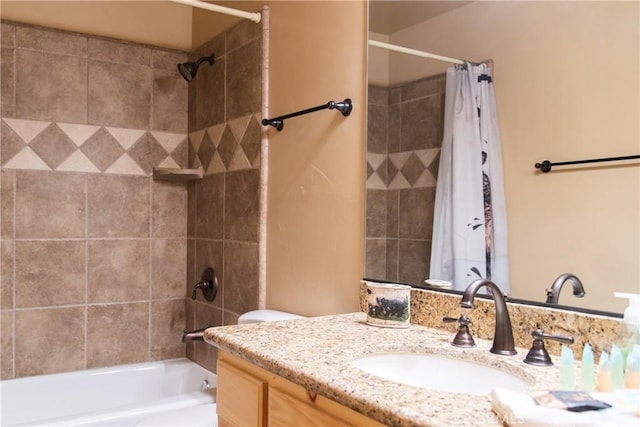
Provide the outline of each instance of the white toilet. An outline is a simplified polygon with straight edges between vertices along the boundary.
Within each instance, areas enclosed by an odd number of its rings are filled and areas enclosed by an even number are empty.
[[[241,315],[238,319],[238,324],[244,324],[266,322],[276,321],[283,320],[300,319],[305,317],[294,314],[275,310],[265,309],[260,310],[256,310],[250,311]]]

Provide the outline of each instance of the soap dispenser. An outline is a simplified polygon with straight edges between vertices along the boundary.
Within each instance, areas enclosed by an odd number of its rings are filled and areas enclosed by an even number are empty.
[[[622,356],[623,364],[625,364],[628,354],[636,344],[640,344],[640,294],[616,292],[613,294],[619,298],[625,298],[629,300],[629,306],[624,310],[622,323],[619,328],[615,343],[620,349]]]

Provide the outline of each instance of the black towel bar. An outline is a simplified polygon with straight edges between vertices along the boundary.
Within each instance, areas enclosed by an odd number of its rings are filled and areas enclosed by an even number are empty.
[[[347,98],[343,102],[338,102],[330,101],[326,104],[321,105],[285,115],[270,119],[266,118],[262,120],[262,125],[265,126],[269,125],[275,127],[279,131],[283,130],[284,120],[290,118],[326,109],[336,109],[342,112],[342,116],[349,116],[352,110],[352,103],[351,99]]]
[[[580,160],[561,162],[557,162],[553,163],[548,160],[544,160],[543,162],[535,164],[535,168],[540,170],[544,173],[550,172],[553,166],[559,166],[579,164],[594,163],[603,162],[620,161],[636,159],[640,159],[640,155],[633,155],[629,156],[623,156],[617,157],[603,158],[584,160]]]

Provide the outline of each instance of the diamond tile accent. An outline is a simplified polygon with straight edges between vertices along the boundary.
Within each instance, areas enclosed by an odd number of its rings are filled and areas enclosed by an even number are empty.
[[[379,175],[375,174],[372,174],[366,183],[366,188],[369,189],[387,189],[387,185],[383,182]]]
[[[413,152],[405,152],[391,153],[389,156],[389,174],[387,182],[390,189],[398,189],[409,188],[411,187],[409,183],[404,176],[400,173],[398,173],[402,168],[412,153]]]
[[[220,142],[218,146],[218,152],[222,161],[226,168],[228,168],[238,146],[238,144],[233,135],[231,131],[227,128],[223,133]]]
[[[144,176],[148,174],[143,170],[140,167],[127,153],[123,153],[121,157],[116,160],[104,173],[116,174],[137,175],[142,175]]]
[[[30,147],[26,146],[10,160],[3,166],[6,168],[19,169],[42,170],[51,170],[48,166]]]
[[[207,128],[206,132],[215,147],[218,147],[223,134],[227,127],[225,123],[223,123]]]
[[[439,148],[436,156],[435,156],[429,165],[428,168],[431,174],[434,178],[438,176],[440,159],[440,152]]]
[[[194,160],[191,164],[190,162],[190,168],[198,168],[202,167],[202,165],[198,157],[196,156],[195,156]]]
[[[188,149],[189,145],[186,137],[183,137],[182,141],[173,151],[170,156],[174,162],[182,168],[187,168],[189,164],[188,159]]]
[[[148,141],[149,151],[149,162],[152,167],[155,167],[161,163],[164,159],[168,157],[170,152],[168,152],[165,148],[153,135],[149,135]]]
[[[387,161],[387,176],[385,182],[387,185],[395,178],[399,171],[399,168],[391,161]]]
[[[218,152],[215,152],[212,157],[209,166],[206,170],[206,174],[211,174],[225,172],[226,168]]]
[[[117,159],[121,157],[124,152],[122,145],[113,137],[111,132],[108,129],[102,128],[89,138],[80,148],[80,149],[93,164],[101,171],[106,171]]]
[[[386,189],[386,184],[383,180],[378,173],[378,169],[387,162],[387,156],[383,154],[373,153],[366,153],[367,161],[367,177],[366,188],[371,189]],[[386,164],[383,168],[386,176],[387,169]]]
[[[0,147],[0,157],[5,165],[10,160],[24,148],[27,146],[24,141],[8,124],[3,121],[0,128],[0,136],[1,140]]]
[[[388,155],[373,153],[367,153],[367,176],[366,189],[394,189],[417,188],[435,187],[439,160],[440,149],[436,148],[393,153]]]
[[[0,145],[3,167],[14,169],[26,169],[97,173],[104,172],[131,175],[151,175],[153,166],[176,167],[187,167],[189,142],[187,135],[164,132],[153,132],[153,137],[146,130],[105,127],[83,124],[3,118],[0,122],[0,135],[3,141]],[[207,134],[203,129],[199,135]],[[193,163],[199,163],[199,159],[195,159]],[[193,133],[196,138],[198,133]]]
[[[51,169],[55,169],[73,153],[77,150],[77,146],[54,122],[41,132],[31,141],[30,146],[33,150]]]
[[[166,157],[164,161],[160,163],[157,167],[162,168],[177,168],[181,167],[170,157]]]
[[[248,125],[252,116],[245,116],[228,122],[228,126],[232,133],[236,141],[242,141],[243,137],[246,132]]]
[[[221,123],[197,132],[190,133],[188,137],[188,147],[183,147],[181,143],[169,153],[172,158],[176,163],[189,165],[188,167],[195,168],[202,166],[206,174],[220,173],[230,170],[234,170],[258,168],[260,164],[262,129],[259,115],[252,114],[234,120],[228,123]]]
[[[182,143],[184,139],[184,135],[180,134],[161,132],[157,132],[153,131],[155,132],[151,132],[151,136],[162,146],[167,153],[171,153]]]
[[[400,173],[399,173],[395,175],[395,176],[391,181],[388,186],[389,189],[406,189],[411,188],[411,186],[404,176]]]
[[[214,144],[211,139],[208,132],[203,136],[203,138],[198,151],[197,155],[205,171],[208,170],[211,160],[216,150]]]
[[[100,129],[100,126],[84,125],[80,124],[64,123],[57,123],[58,127],[79,147],[88,139]]]
[[[231,160],[228,170],[235,170],[250,169],[252,166],[244,152],[238,145],[233,157]]]
[[[401,170],[403,166],[408,159],[409,157],[412,153],[411,151],[406,151],[408,152],[402,152],[392,153],[388,156],[390,160],[393,164],[398,170]]]
[[[77,150],[55,169],[59,171],[80,172],[100,173],[100,172],[96,167],[81,151]]]
[[[240,146],[244,152],[250,164],[250,167],[259,167],[262,135],[262,127],[255,116],[250,116],[250,120],[247,125],[244,135],[239,139],[240,143]]]
[[[433,149],[416,150],[415,153],[426,167],[429,167],[434,160],[434,159],[439,158],[440,148],[431,148]]]
[[[367,161],[371,166],[373,169],[377,169],[387,158],[387,156],[383,154],[373,153],[367,153],[366,158],[367,156]]]
[[[385,184],[388,184],[389,180],[389,175],[388,171],[390,162],[386,158],[375,171],[375,172]]]
[[[413,188],[418,188],[435,187],[437,183],[436,179],[429,170],[425,168],[424,172],[420,175],[413,185]]]
[[[204,130],[194,132],[190,133],[188,137],[192,148],[194,153],[197,153],[198,151],[204,135],[206,131]]]
[[[121,146],[125,150],[129,150],[140,138],[146,131],[142,130],[121,128],[108,127],[106,128],[109,133]]]
[[[149,136],[145,133],[135,142],[127,152],[130,158],[135,161],[141,169],[148,173],[151,173],[153,165],[150,154]]]
[[[425,169],[421,175],[414,184],[414,188],[435,187],[437,183],[437,176],[439,160],[440,148],[434,148],[432,149],[418,150],[414,153],[420,158],[421,162],[425,165]]]
[[[30,144],[33,139],[48,126],[51,122],[30,120],[14,119],[10,119],[6,118],[2,120],[15,132],[20,136],[25,143]]]
[[[412,187],[423,173],[426,169],[426,167],[415,153],[411,153],[404,165],[402,167],[401,172],[405,177]]]

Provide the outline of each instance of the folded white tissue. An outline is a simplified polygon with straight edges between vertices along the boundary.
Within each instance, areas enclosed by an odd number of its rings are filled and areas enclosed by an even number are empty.
[[[602,427],[606,426],[627,427],[640,427],[640,390],[622,390],[610,393],[589,393],[593,398],[610,404],[611,408],[596,411],[572,412],[566,410],[539,406],[530,395],[499,388],[494,388],[491,394],[493,410],[497,415],[501,423],[511,426],[560,426],[583,427]]]

